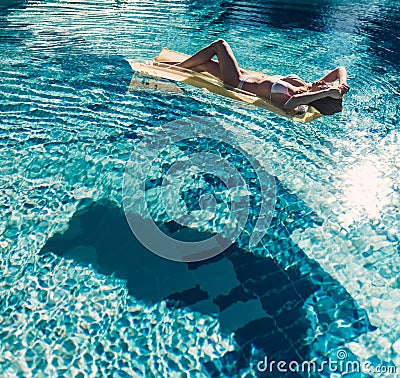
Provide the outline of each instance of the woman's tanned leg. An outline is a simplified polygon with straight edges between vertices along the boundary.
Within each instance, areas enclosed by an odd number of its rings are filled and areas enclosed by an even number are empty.
[[[241,72],[235,57],[229,45],[226,41],[220,39],[212,43],[178,65],[184,68],[192,69],[197,66],[197,67],[208,63],[208,68],[217,73],[216,67],[209,64],[217,63],[210,60],[215,56],[217,56],[220,73],[220,77],[225,84],[236,87],[240,80]]]
[[[198,72],[207,72],[220,79],[221,80],[223,80],[220,68],[219,63],[211,60],[203,64],[196,66],[192,67],[191,70]]]
[[[207,72],[218,78],[222,80],[222,77],[220,67],[218,62],[216,61],[211,60],[207,62],[206,63],[191,67],[190,70],[198,72]],[[169,64],[175,66],[179,66],[181,62],[161,62],[164,64]]]

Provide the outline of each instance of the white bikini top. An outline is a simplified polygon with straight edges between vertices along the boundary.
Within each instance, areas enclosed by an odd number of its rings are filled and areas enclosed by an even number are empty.
[[[292,74],[285,76],[278,75],[274,75],[274,77],[278,78],[278,81],[272,84],[271,89],[270,98],[270,102],[271,100],[272,94],[284,94],[290,96],[288,87],[287,87],[286,83],[283,79],[287,78],[288,79],[295,79],[303,81],[298,75]]]

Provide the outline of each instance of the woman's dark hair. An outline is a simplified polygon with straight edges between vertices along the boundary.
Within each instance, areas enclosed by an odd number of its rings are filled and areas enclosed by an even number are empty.
[[[309,104],[310,105],[317,109],[321,114],[326,115],[332,115],[334,114],[342,111],[342,99],[337,99],[330,97],[327,97],[314,101]]]

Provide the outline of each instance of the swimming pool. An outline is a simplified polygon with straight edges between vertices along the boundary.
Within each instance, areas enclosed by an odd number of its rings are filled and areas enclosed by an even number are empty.
[[[263,372],[265,355],[270,360],[290,362],[314,361],[324,368],[310,376],[331,376],[345,370],[321,365],[325,361],[352,361],[369,368],[400,366],[400,315],[399,178],[399,7],[393,1],[293,2],[289,6],[275,1],[263,6],[251,1],[177,1],[28,1],[21,7],[0,11],[0,49],[2,57],[0,91],[1,162],[0,279],[0,376],[56,376],[295,376],[289,372]],[[254,224],[250,220],[238,242],[211,261],[184,264],[167,261],[144,250],[129,230],[122,209],[122,183],[126,162],[148,135],[155,135],[168,123],[194,116],[208,119],[233,129],[233,142],[266,166],[276,181],[276,212],[261,242],[249,251],[248,238]],[[152,58],[164,45],[188,54],[217,38],[227,39],[238,57],[240,65],[258,71],[287,74],[293,71],[310,80],[341,64],[347,67],[352,88],[345,100],[345,114],[318,120],[305,125],[286,120],[266,111],[245,107],[195,88],[179,87],[184,93],[138,87],[141,79],[128,91],[133,75],[125,58]],[[204,138],[201,151],[216,151],[230,160],[250,183],[252,177],[251,167],[233,146],[215,146]],[[222,205],[225,187],[210,177],[185,193],[185,201],[191,205],[198,193],[217,193]],[[154,194],[152,211],[163,230],[172,235],[186,232],[162,211]],[[150,196],[157,191],[157,179],[146,181]],[[200,232],[213,232],[220,227],[210,220]],[[254,199],[252,216],[260,212]],[[257,198],[257,186],[249,191]]]

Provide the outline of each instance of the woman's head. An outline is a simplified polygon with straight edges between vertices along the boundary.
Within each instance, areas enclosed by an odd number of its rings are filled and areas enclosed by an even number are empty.
[[[321,114],[326,115],[333,115],[333,114],[341,112],[343,108],[342,105],[342,99],[337,99],[330,97],[327,97],[314,101],[309,104],[310,105],[317,109]]]

